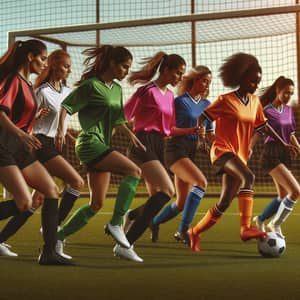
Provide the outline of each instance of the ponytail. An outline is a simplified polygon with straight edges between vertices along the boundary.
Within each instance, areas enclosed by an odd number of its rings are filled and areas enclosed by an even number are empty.
[[[27,56],[30,52],[35,56],[39,55],[43,51],[47,49],[46,45],[41,41],[34,39],[24,41],[17,41],[10,47],[8,49],[2,57],[0,57],[0,82],[5,78],[11,73],[17,72],[18,68],[23,65],[27,62]]]
[[[270,103],[272,103],[275,99],[277,95],[277,91],[278,89],[281,90],[285,87],[289,85],[295,86],[293,80],[290,79],[283,76],[279,76],[270,87],[269,86],[260,97],[260,101],[261,101],[263,107],[264,107]]]
[[[86,68],[80,79],[75,85],[79,85],[83,81],[93,77],[99,77],[103,72],[107,70],[111,61],[114,61],[117,65],[129,59],[133,58],[129,50],[122,46],[102,45],[103,46],[90,48],[83,51],[82,53],[88,57],[83,61]]]
[[[158,68],[162,63],[168,55],[164,52],[161,51],[156,53],[153,57],[149,57],[142,59],[142,63],[140,63],[144,65],[139,71],[131,72],[130,77],[129,75],[128,82],[132,85],[134,85],[138,83],[143,84],[148,82],[153,78],[156,73]]]

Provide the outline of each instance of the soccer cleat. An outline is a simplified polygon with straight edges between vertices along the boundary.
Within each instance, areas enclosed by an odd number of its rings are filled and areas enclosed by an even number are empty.
[[[129,218],[129,214],[131,210],[130,208],[125,214],[124,216],[123,223],[123,229],[124,233],[127,233],[135,221],[136,220],[132,220]]]
[[[74,265],[73,261],[69,259],[64,258],[54,251],[53,251],[49,253],[42,252],[39,256],[38,259],[38,263],[41,265],[63,265],[65,266]]]
[[[158,225],[154,225],[152,221],[151,221],[149,225],[149,229],[151,230],[151,241],[154,243],[158,241],[159,239],[159,227]]]
[[[188,237],[189,235],[190,244],[190,248],[191,248],[193,252],[199,252],[200,250],[200,235],[196,234],[193,233],[193,229],[191,227],[187,232]]]
[[[254,239],[263,238],[267,236],[267,233],[259,230],[255,226],[251,225],[250,227],[242,227],[240,231],[240,236],[241,240],[246,241],[252,239]]]
[[[267,225],[267,226],[271,231],[276,233],[279,234],[282,238],[286,238],[285,237],[282,232],[281,227],[280,225],[275,225],[271,220]]]
[[[137,262],[143,262],[143,259],[137,255],[133,248],[133,245],[128,249],[121,246],[122,245],[116,244],[114,248],[113,249],[114,256],[115,256],[132,261]]]
[[[119,244],[123,247],[128,248],[126,249],[130,248],[130,244],[129,243],[121,226],[119,225],[112,225],[109,223],[105,225],[105,233],[112,236],[118,244]]]
[[[253,223],[254,221],[256,225],[259,230],[264,232],[266,231],[265,228],[264,222],[259,219],[259,216],[255,216],[254,218],[253,216]]]
[[[0,243],[0,256],[7,256],[14,257],[18,256],[18,254],[14,252],[9,249],[10,247],[10,246],[4,243]]]
[[[175,240],[179,242],[181,242],[189,246],[190,246],[190,241],[189,237],[187,233],[184,233],[176,232],[174,235]]]
[[[68,260],[72,259],[72,256],[68,255],[63,252],[64,242],[60,240],[57,240],[56,247],[55,246],[55,251],[61,256],[66,259],[70,259]]]

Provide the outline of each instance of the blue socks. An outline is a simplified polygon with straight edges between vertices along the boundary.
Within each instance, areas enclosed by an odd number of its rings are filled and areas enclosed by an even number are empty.
[[[267,219],[273,216],[277,211],[280,205],[281,201],[278,197],[275,197],[265,208],[264,210],[258,217],[261,222],[263,222]]]
[[[180,209],[176,206],[176,202],[172,202],[163,209],[160,214],[155,217],[152,221],[152,223],[154,226],[158,226],[162,223],[164,223],[178,215],[180,213]]]
[[[179,226],[179,230],[177,230],[181,233],[186,233],[192,221],[200,202],[203,197],[205,193],[205,192],[202,188],[198,186],[194,186],[188,196],[185,202],[182,218]]]

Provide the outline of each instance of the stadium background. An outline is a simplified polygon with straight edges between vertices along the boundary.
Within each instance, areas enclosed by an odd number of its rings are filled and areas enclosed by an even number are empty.
[[[233,0],[229,1],[221,0],[200,1],[194,0],[149,1],[125,0],[93,0],[81,1],[76,0],[43,2],[35,0],[27,1],[22,0],[14,1],[0,0],[1,5],[0,42],[1,54],[6,50],[8,44],[17,39],[39,38],[45,41],[50,51],[62,47],[72,55],[72,73],[68,81],[70,87],[78,80],[83,69],[82,65],[83,57],[81,53],[85,48],[99,44],[125,45],[134,55],[133,69],[136,69],[141,58],[149,56],[159,50],[181,54],[188,63],[187,69],[200,63],[209,66],[213,73],[213,81],[209,98],[212,102],[220,94],[226,92],[218,76],[218,69],[224,59],[233,53],[241,51],[253,54],[258,57],[263,69],[263,78],[259,92],[269,85],[280,75],[292,78],[296,84],[296,92],[291,103],[295,110],[298,126],[300,125],[298,104],[299,72],[299,24],[298,20],[300,12],[298,0],[257,0],[251,1]],[[256,191],[262,195],[273,193],[274,189],[271,179],[261,173],[259,161],[262,141],[257,146],[249,165],[256,175]],[[208,157],[200,153],[196,160],[208,178],[209,185],[208,194],[213,195],[219,193],[219,179],[213,175]],[[123,136],[116,134],[112,145],[122,152],[126,151],[128,140]],[[84,176],[84,171],[75,158],[73,147],[69,140],[67,147],[67,157]],[[124,81],[124,102],[134,90]],[[79,128],[77,118],[73,116],[70,130],[77,134]],[[120,178],[116,173],[112,178],[111,192],[113,193]],[[299,160],[295,160],[293,169],[299,179]],[[141,183],[139,191],[143,193],[145,189]]]

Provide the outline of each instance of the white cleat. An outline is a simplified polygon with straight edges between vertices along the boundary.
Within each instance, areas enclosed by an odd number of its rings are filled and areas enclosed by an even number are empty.
[[[282,238],[286,238],[285,237],[282,232],[281,227],[280,225],[275,225],[271,220],[267,225],[267,226],[271,231],[276,233],[279,234]]]
[[[118,244],[119,244],[123,247],[128,248],[126,249],[130,248],[130,244],[127,239],[123,230],[122,226],[118,225],[112,225],[109,223],[105,225],[105,233],[112,236]]]
[[[115,256],[128,260],[136,262],[143,262],[143,259],[137,255],[133,248],[133,244],[129,249],[127,249],[123,247],[118,244],[117,243],[113,249],[113,252]]]
[[[9,249],[10,246],[4,243],[0,243],[0,256],[9,256],[14,257],[18,256],[18,254],[13,252]]]
[[[123,225],[123,229],[126,234],[128,232],[135,221],[136,220],[132,220],[129,218],[129,214],[131,210],[130,208],[125,214],[124,216]]]
[[[60,240],[57,240],[57,242],[55,248],[56,253],[57,253],[64,258],[67,259],[71,260],[72,258],[72,256],[68,255],[63,252],[64,242]]]
[[[258,216],[254,216],[256,217],[253,217],[253,222],[255,222],[256,226],[259,230],[264,232],[266,231],[265,228],[264,222],[260,220]]]

